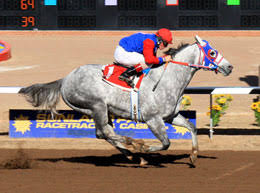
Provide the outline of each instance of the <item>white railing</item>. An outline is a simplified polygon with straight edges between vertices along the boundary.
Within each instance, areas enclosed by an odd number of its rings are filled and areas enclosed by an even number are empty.
[[[187,87],[184,92],[186,94],[209,94],[210,96],[210,112],[212,112],[213,101],[212,96],[214,94],[260,94],[260,87]],[[209,135],[211,139],[212,139],[214,131],[213,126],[213,122],[212,113],[210,113],[210,126]]]
[[[260,87],[187,87],[185,90],[185,94],[260,94]],[[18,93],[18,92],[22,87],[13,87],[3,86],[1,87],[0,88],[0,93],[4,94],[13,93]]]
[[[12,93],[10,94],[14,93],[18,93],[19,91],[22,87],[0,87],[0,94],[9,94]]]

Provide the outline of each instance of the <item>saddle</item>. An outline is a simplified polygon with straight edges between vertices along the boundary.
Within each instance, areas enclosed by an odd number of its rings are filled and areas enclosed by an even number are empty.
[[[119,77],[128,67],[118,63],[114,63],[112,64],[108,64],[103,66],[102,68],[103,76],[103,80],[107,83],[111,85],[122,89],[126,91],[131,91],[133,90],[138,91],[141,85],[142,80],[145,74],[141,73],[136,76],[133,76],[131,77],[133,81],[134,85],[133,88],[126,82],[119,79]]]

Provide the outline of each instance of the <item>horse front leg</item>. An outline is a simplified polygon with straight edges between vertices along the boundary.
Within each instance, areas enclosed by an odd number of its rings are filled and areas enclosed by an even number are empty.
[[[153,152],[157,151],[166,150],[168,149],[170,145],[170,141],[166,132],[165,125],[165,124],[162,118],[158,115],[151,117],[150,119],[146,121],[146,125],[147,124],[149,128],[155,136],[162,144],[161,146],[152,146],[148,147],[146,151],[149,152]]]
[[[189,121],[184,117],[180,114],[179,114],[171,121],[173,122],[169,123],[178,126],[185,127],[191,132],[192,140],[192,152],[190,156],[190,160],[193,165],[194,165],[197,159],[198,153],[198,145],[197,134],[197,130],[193,123],[192,123]]]

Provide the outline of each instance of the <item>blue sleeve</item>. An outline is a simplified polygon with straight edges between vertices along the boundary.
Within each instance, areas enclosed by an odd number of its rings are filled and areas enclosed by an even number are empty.
[[[159,59],[159,64],[163,64],[164,62],[162,57],[158,57]]]

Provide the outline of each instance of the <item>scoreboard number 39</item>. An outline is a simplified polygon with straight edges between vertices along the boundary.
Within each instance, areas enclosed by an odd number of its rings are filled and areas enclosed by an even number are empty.
[[[35,17],[33,16],[24,16],[20,19],[23,19],[21,20],[22,24],[21,27],[34,27],[35,25]]]

